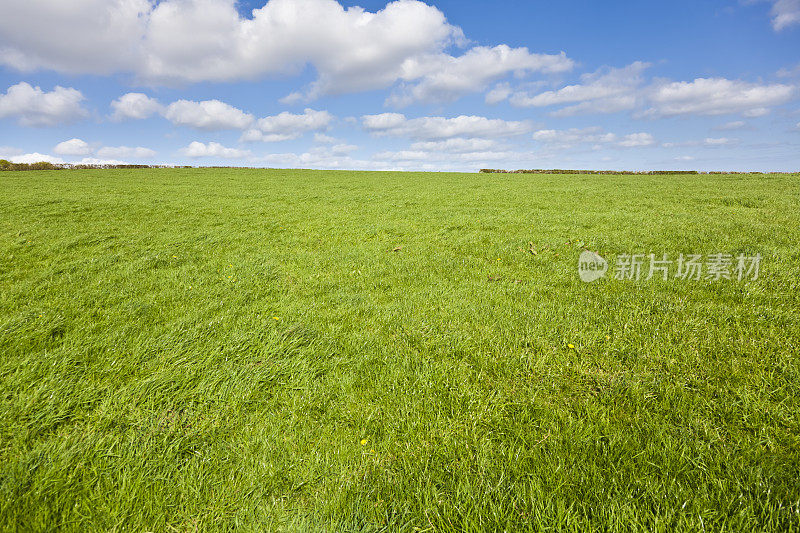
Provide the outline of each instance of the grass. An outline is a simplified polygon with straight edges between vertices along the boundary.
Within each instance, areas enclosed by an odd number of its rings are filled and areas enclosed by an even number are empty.
[[[0,529],[12,531],[185,531],[206,530],[301,531],[797,531],[800,527],[800,201],[798,175],[658,176],[496,175],[178,169],[4,173],[0,183]],[[581,243],[609,258],[621,253],[761,253],[761,276],[757,281],[614,280],[581,283],[576,272]]]

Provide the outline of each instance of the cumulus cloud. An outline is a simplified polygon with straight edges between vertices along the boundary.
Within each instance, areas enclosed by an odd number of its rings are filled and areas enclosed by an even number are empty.
[[[763,85],[722,78],[698,78],[691,82],[677,82],[665,83],[655,86],[649,96],[650,108],[644,112],[644,116],[664,117],[683,115],[710,115],[741,114],[748,117],[755,117],[767,114],[770,108],[790,101],[797,90],[789,85],[781,84]]]
[[[239,14],[235,0],[86,0],[65,3],[61,0],[26,0],[7,5],[0,23],[0,63],[24,70],[43,68],[76,74],[134,73],[142,82],[174,85],[187,82],[232,81],[299,73],[311,65],[318,77],[305,91],[288,96],[286,103],[326,95],[385,88],[399,81],[412,84],[400,100],[450,99],[466,91],[481,90],[488,83],[509,73],[558,72],[571,68],[573,62],[561,54],[536,54],[524,48],[478,46],[455,58],[445,51],[453,45],[466,45],[462,30],[448,23],[440,9],[417,0],[399,0],[388,3],[383,9],[371,12],[356,6],[346,8],[335,0],[270,0],[245,18]]]
[[[80,139],[74,138],[63,142],[56,145],[53,150],[57,155],[76,156],[84,156],[90,154],[92,150],[89,144]]]
[[[533,72],[556,73],[571,70],[575,63],[563,53],[553,55],[532,53],[526,48],[511,48],[505,44],[492,47],[474,47],[458,58],[446,54],[410,59],[404,63],[401,79],[408,81],[420,80],[412,84],[406,86],[399,92],[388,99],[387,103],[398,106],[404,106],[416,102],[441,102],[451,101],[466,93],[484,90],[490,83],[513,72],[520,76]]]
[[[225,147],[219,143],[213,142],[206,144],[196,141],[180,151],[185,156],[192,158],[213,157],[229,159],[237,159],[247,157],[251,155],[250,151]]]
[[[773,0],[773,5],[771,11],[773,28],[777,31],[783,30],[789,27],[800,23],[800,0]]]
[[[327,151],[311,150],[303,153],[280,153],[270,154],[252,159],[252,161],[285,168],[343,169],[382,170],[404,170],[402,166],[382,161],[357,159],[345,154],[335,154]]]
[[[603,68],[593,73],[581,75],[581,84],[569,85],[554,91],[548,91],[533,95],[522,92],[509,93],[510,104],[519,107],[540,107],[571,104],[552,113],[555,116],[569,116],[587,113],[613,113],[634,108],[637,104],[639,87],[644,83],[642,73],[651,65],[643,62],[636,62],[623,68]]]
[[[4,44],[2,62],[18,68],[48,68],[71,73],[108,74],[114,72],[133,72],[146,80],[168,82],[224,81],[255,78],[265,75],[298,72],[307,64],[313,65],[320,74],[319,85],[332,89],[363,88],[386,85],[396,79],[405,60],[418,54],[435,52],[462,36],[460,30],[448,24],[443,14],[436,8],[414,0],[402,0],[388,4],[384,9],[373,13],[358,7],[345,8],[334,0],[272,0],[246,18],[239,16],[234,0],[87,0],[65,3],[61,0],[27,0],[6,8],[0,23],[0,39]]]
[[[568,148],[581,143],[609,143],[617,141],[617,136],[612,133],[606,133],[599,127],[591,127],[582,129],[576,128],[565,130],[548,129],[535,131],[532,138],[537,141],[552,145],[556,145],[563,148]]]
[[[11,117],[16,118],[19,124],[23,126],[52,126],[65,123],[69,123],[87,116],[88,112],[82,107],[82,101],[85,99],[81,92],[75,89],[56,86],[52,92],[45,92],[39,87],[34,87],[24,81],[10,87],[5,94],[0,94],[0,118]]]
[[[318,147],[310,149],[312,153],[321,153],[335,157],[349,154],[359,148],[357,145],[353,145],[344,143],[340,143],[324,148]]]
[[[109,159],[120,158],[143,159],[152,158],[158,153],[150,148],[140,147],[116,146],[118,147],[104,147],[97,150],[97,156],[101,158],[107,158]]]
[[[337,139],[334,137],[319,132],[314,134],[314,142],[318,143],[327,144],[332,144],[337,142]]]
[[[105,159],[93,157],[86,157],[75,163],[75,164],[92,165],[125,165],[129,164],[128,162],[114,159]]]
[[[253,116],[219,100],[211,100],[198,102],[185,100],[179,100],[169,105],[164,112],[164,116],[175,125],[191,127],[197,129],[210,131],[232,129],[246,129],[254,120]]]
[[[436,162],[450,164],[462,164],[467,163],[477,165],[484,163],[502,161],[517,161],[530,156],[530,154],[524,154],[513,151],[483,151],[467,152],[451,154],[436,151],[418,150],[401,150],[399,151],[384,151],[375,154],[374,159],[379,160],[407,163],[418,162]]]
[[[459,169],[466,170],[478,168],[491,162],[506,161],[518,161],[525,158],[530,158],[531,154],[511,151],[492,150],[449,153],[438,150],[439,145],[415,142],[409,150],[377,152],[368,159],[356,159],[350,153],[358,147],[350,145],[318,146],[304,153],[296,154],[292,153],[270,154],[250,160],[285,167],[380,170],[421,170],[438,171]]]
[[[313,65],[319,76],[308,94],[337,93],[385,87],[398,79],[406,59],[440,50],[461,36],[460,30],[448,24],[443,14],[437,8],[412,0],[403,0],[390,3],[382,10],[372,13],[357,7],[345,8],[333,0],[272,0],[252,12],[252,18],[244,19],[239,16],[232,0],[199,0],[185,1],[169,0],[160,3],[151,14],[145,48],[146,63],[145,76],[157,79],[177,78],[188,81],[252,78],[265,74],[297,73],[307,64]]]
[[[445,153],[458,153],[481,152],[489,151],[497,149],[499,145],[497,141],[492,139],[473,139],[457,137],[448,139],[443,141],[436,141],[416,142],[411,145],[410,150]]]
[[[509,83],[505,82],[497,85],[485,95],[485,103],[492,105],[497,104],[509,98],[514,92]]]
[[[532,153],[512,150],[492,140],[480,139],[454,138],[440,141],[421,141],[413,143],[408,149],[395,151],[380,151],[371,155],[367,160],[354,158],[350,153],[359,147],[343,144],[328,146],[317,146],[304,153],[296,154],[291,153],[273,154],[253,158],[250,160],[286,167],[317,168],[338,168],[376,170],[422,170],[435,171],[472,170],[484,167],[490,163],[531,160]],[[546,157],[541,154],[536,154],[537,160]]]
[[[533,128],[529,121],[508,121],[477,116],[459,116],[454,118],[436,117],[425,117],[410,119],[399,113],[385,113],[376,115],[366,115],[362,117],[362,124],[365,130],[376,136],[408,137],[420,140],[435,140],[455,137],[474,138],[495,138],[519,135],[529,132]]]
[[[800,77],[800,63],[792,67],[783,67],[776,72],[777,77],[786,78]]]
[[[487,101],[496,102],[506,96],[512,105],[520,107],[535,107],[564,106],[549,114],[558,117],[595,113],[612,113],[638,109],[635,117],[665,117],[683,115],[710,115],[741,114],[747,117],[755,117],[767,114],[772,107],[783,104],[791,100],[797,92],[794,86],[786,84],[760,84],[722,78],[699,78],[689,82],[660,80],[646,84],[642,74],[650,66],[646,63],[637,62],[620,69],[604,68],[594,73],[582,75],[580,84],[569,85],[557,90],[547,91],[532,95],[522,91],[508,91],[506,87],[500,86],[487,96]]]
[[[55,164],[62,164],[66,162],[63,159],[46,154],[43,154],[36,152],[13,156],[8,159],[13,163],[24,164],[28,164],[40,162],[49,162]]]
[[[654,138],[650,133],[635,133],[626,135],[619,141],[618,145],[622,147],[640,147],[651,146],[657,143]]]
[[[734,144],[738,141],[734,139],[724,138],[707,138],[702,142],[707,146],[724,146]]]
[[[129,147],[125,146],[111,147],[102,147],[96,150],[88,143],[80,139],[74,138],[60,143],[54,147],[54,153],[65,156],[88,156],[94,154],[98,158],[86,158],[78,163],[89,164],[125,164],[120,159],[129,158],[138,159],[151,158],[155,156],[156,152],[151,149],[143,147]]]
[[[120,121],[126,119],[145,119],[157,114],[162,114],[165,108],[156,100],[142,93],[128,93],[110,103],[113,110],[112,120]]]
[[[4,3],[0,27],[0,62],[26,72],[40,67],[69,73],[106,74],[134,69],[141,61],[143,39],[146,33],[147,18],[154,7],[149,0],[85,0],[65,2],[61,0],[24,0]]]
[[[24,150],[15,147],[5,146],[0,146],[0,159],[7,159],[7,160],[11,157],[23,154]]]
[[[738,139],[732,139],[723,137],[721,138],[713,138],[709,137],[702,140],[693,140],[678,142],[667,142],[662,144],[662,147],[666,148],[685,147],[706,147],[713,148],[737,145],[741,141]]]
[[[294,114],[287,112],[283,112],[277,115],[262,118],[257,121],[254,126],[243,134],[241,141],[250,142],[256,141],[273,142],[295,139],[310,131],[322,131],[327,130],[334,118],[329,112],[310,109],[305,109],[302,114]]]
[[[714,129],[718,131],[725,131],[738,130],[747,128],[747,123],[744,121],[731,121],[724,124],[715,127]]]
[[[625,148],[653,146],[657,143],[652,135],[644,132],[628,134],[621,137],[613,133],[604,132],[601,127],[590,127],[581,129],[575,128],[564,130],[556,130],[552,129],[535,131],[533,135],[533,139],[557,149],[567,149],[582,144],[590,144],[598,148],[602,146],[613,146]]]
[[[283,112],[277,115],[256,119],[253,115],[219,100],[195,101],[179,100],[166,106],[142,93],[129,93],[112,102],[113,118],[117,120],[126,119],[144,119],[158,113],[177,126],[184,126],[200,130],[212,131],[221,130],[240,130],[244,131],[240,141],[253,141],[274,142],[295,139],[310,131],[320,132],[327,130],[335,118],[330,112],[311,109],[305,109],[302,114]]]

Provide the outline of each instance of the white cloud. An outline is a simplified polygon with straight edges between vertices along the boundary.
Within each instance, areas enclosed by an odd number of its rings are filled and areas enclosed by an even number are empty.
[[[186,126],[202,130],[245,129],[253,123],[255,117],[219,100],[211,100],[199,102],[184,100],[179,100],[169,105],[165,111],[164,116],[175,125]]]
[[[145,76],[152,79],[192,81],[211,80],[219,81],[298,72],[308,63],[315,67],[319,77],[309,90],[310,96],[386,87],[399,78],[404,61],[415,56],[439,51],[461,35],[460,31],[447,23],[442,12],[421,2],[406,0],[390,3],[382,10],[372,13],[358,7],[344,8],[334,0],[272,0],[253,12],[250,19],[240,18],[231,0],[201,0],[185,1],[169,0],[160,3],[152,12],[145,42]]]
[[[376,160],[380,160],[409,163],[414,162],[435,162],[451,164],[464,163],[473,163],[505,161],[517,161],[530,155],[512,151],[482,151],[458,153],[452,154],[435,151],[419,150],[401,150],[399,151],[385,151],[377,153],[373,156]]]
[[[209,157],[213,157],[231,159],[245,158],[251,155],[249,151],[226,147],[217,142],[210,142],[207,144],[195,141],[185,148],[181,150],[182,155],[193,158]]]
[[[84,156],[90,154],[92,150],[89,144],[80,139],[74,138],[73,139],[61,142],[54,147],[53,151],[58,155],[75,156]]]
[[[92,157],[86,157],[73,164],[94,165],[126,165],[130,163],[124,161],[113,159],[104,159]]]
[[[404,106],[416,102],[431,102],[452,101],[464,94],[484,90],[488,84],[513,72],[519,77],[531,72],[557,73],[571,70],[575,63],[563,53],[554,55],[532,53],[526,48],[511,48],[505,44],[493,47],[475,47],[458,57],[442,54],[414,59],[410,59],[404,63],[401,78],[406,81],[419,80],[390,97],[387,102],[393,105]]]
[[[287,112],[283,112],[277,115],[261,118],[255,123],[254,127],[243,134],[241,140],[247,142],[259,141],[272,142],[295,139],[310,131],[318,131],[327,130],[334,118],[329,112],[310,109],[305,109],[302,114],[294,114]]]
[[[768,113],[769,108],[789,102],[797,90],[793,86],[781,84],[762,85],[721,78],[698,78],[691,82],[677,82],[665,83],[655,86],[649,95],[649,100],[652,106],[642,115],[656,117],[686,115],[719,115],[739,113],[749,117],[761,116]]]
[[[747,127],[747,123],[744,121],[732,121],[715,127],[714,129],[718,131],[727,131],[743,129]]]
[[[115,111],[112,118],[119,120],[125,118],[144,119],[158,112],[175,125],[210,131],[232,129],[244,130],[240,141],[251,141],[273,142],[295,139],[310,131],[326,131],[335,117],[330,112],[307,109],[301,114],[286,112],[256,120],[254,116],[219,100],[210,100],[198,102],[186,100],[179,100],[164,107],[156,100],[140,93],[129,93],[112,102],[112,107]]]
[[[21,126],[53,126],[59,124],[72,122],[78,119],[86,117],[88,113],[81,105],[84,98],[81,92],[75,89],[56,86],[52,92],[45,92],[39,87],[33,87],[24,81],[10,87],[4,95],[0,93],[0,118],[15,117]]]
[[[0,63],[25,71],[44,68],[70,73],[107,74],[134,70],[141,62],[143,38],[146,32],[147,17],[153,8],[150,0],[78,0],[66,2],[62,0],[22,0],[4,3],[0,26]]]
[[[717,147],[732,146],[740,143],[739,139],[732,139],[723,137],[721,138],[713,138],[709,137],[702,140],[693,140],[678,142],[667,142],[660,145],[665,148],[688,147],[708,147],[713,148]]]
[[[398,81],[413,84],[404,99],[450,99],[465,92],[480,90],[487,84],[510,73],[559,72],[572,67],[572,62],[563,55],[536,54],[524,48],[478,46],[455,58],[445,52],[450,46],[467,44],[460,28],[449,24],[440,9],[417,0],[399,0],[388,3],[383,9],[371,12],[356,6],[345,8],[335,0],[270,0],[246,17],[239,16],[235,0],[81,0],[66,3],[62,0],[25,0],[5,7],[0,23],[0,63],[24,70],[43,68],[75,74],[133,73],[142,83],[174,85],[187,82],[248,80],[270,76],[301,73],[308,65],[316,71],[318,78],[305,90],[288,96],[285,103],[335,94],[386,88]]]
[[[394,163],[385,161],[365,160],[354,158],[348,154],[357,147],[348,145],[340,148],[326,147],[316,147],[304,153],[275,153],[253,158],[249,161],[265,163],[271,166],[279,166],[285,168],[309,168],[381,170],[405,170],[402,166]]]
[[[776,73],[777,76],[783,78],[789,78],[796,77],[800,76],[800,63],[792,67],[786,67],[779,69]]]
[[[319,132],[314,134],[314,141],[318,143],[329,144],[337,143],[337,139],[331,136]]]
[[[567,149],[582,144],[591,144],[598,148],[602,146],[613,146],[625,148],[653,146],[657,143],[651,134],[644,132],[628,134],[620,138],[616,134],[604,132],[599,126],[580,129],[576,128],[565,130],[555,130],[551,129],[536,131],[533,135],[533,139],[557,149]]]
[[[54,147],[54,153],[65,156],[88,156],[94,153],[100,159],[90,158],[84,158],[86,160],[79,162],[85,164],[126,164],[120,159],[129,158],[141,159],[154,157],[157,153],[150,148],[121,146],[115,147],[101,147],[95,151],[90,144],[80,139],[75,138],[60,143]]]
[[[785,84],[759,84],[721,78],[699,78],[689,82],[674,82],[662,80],[646,85],[642,74],[649,64],[641,62],[636,62],[622,69],[606,68],[582,76],[580,84],[566,86],[560,89],[531,95],[523,91],[512,92],[508,97],[511,104],[520,107],[566,106],[549,113],[553,116],[561,117],[592,113],[614,113],[622,111],[646,108],[633,116],[640,117],[659,117],[683,115],[720,115],[737,113],[747,117],[758,117],[769,113],[770,108],[790,101],[796,93],[796,87]],[[507,87],[499,86],[486,101],[497,102],[508,94]]]
[[[618,144],[622,147],[640,147],[651,146],[657,143],[654,138],[650,133],[635,133],[633,134],[625,135],[622,140]]]
[[[4,159],[8,160],[10,156],[11,157],[23,154],[24,150],[15,147],[5,146],[0,146],[0,159]]]
[[[40,162],[49,162],[55,164],[63,164],[64,160],[60,158],[45,154],[35,152],[21,155],[13,156],[8,160],[14,163],[26,163],[28,164]]]
[[[297,154],[293,153],[270,154],[248,160],[273,166],[303,168],[355,169],[372,170],[401,170],[453,171],[457,169],[468,171],[473,171],[492,163],[518,161],[531,158],[531,154],[526,152],[502,151],[491,151],[450,154],[435,151],[421,150],[384,151],[374,154],[367,160],[355,158],[336,148],[316,147],[304,153]],[[348,151],[356,147],[348,146]]]
[[[415,142],[410,146],[411,150],[416,151],[420,151],[444,153],[458,153],[481,152],[494,150],[499,147],[497,141],[490,139],[472,139],[458,137],[440,141]]]
[[[342,143],[329,146],[317,146],[312,148],[305,153],[296,155],[295,162],[303,162],[317,164],[325,162],[330,163],[334,161],[341,161],[350,159],[349,154],[354,151],[358,150],[359,146]],[[256,159],[264,159],[269,160],[274,155],[278,156],[278,158],[286,158],[289,154],[272,154]],[[338,164],[333,166],[339,166]]]
[[[239,140],[241,142],[263,142],[267,143],[272,142],[280,142],[295,139],[299,136],[291,133],[284,133],[266,134],[257,129],[250,129],[243,133]]]
[[[789,27],[800,23],[800,0],[774,0],[771,11],[773,28],[778,32]]]
[[[151,149],[143,147],[135,147],[119,146],[117,147],[103,147],[97,151],[97,156],[101,158],[107,158],[111,159],[118,158],[145,159],[154,157],[157,153],[157,152]]]
[[[581,129],[575,128],[564,130],[559,130],[549,129],[536,131],[532,136],[534,140],[547,144],[557,146],[561,148],[567,148],[584,143],[611,143],[617,141],[617,136],[612,133],[604,133],[601,127],[590,127]]]
[[[585,113],[612,113],[632,109],[637,105],[639,89],[643,82],[642,73],[651,65],[643,62],[636,62],[623,68],[604,68],[590,74],[582,75],[580,84],[566,86],[558,90],[543,92],[532,96],[524,92],[517,92],[509,96],[511,104],[518,107],[539,107],[572,104],[553,113],[554,116],[570,116]]]
[[[313,99],[303,94],[302,92],[297,91],[289,94],[279,99],[279,102],[285,105],[294,105],[299,103],[304,100],[308,100]]]
[[[145,80],[167,82],[227,81],[298,72],[309,63],[320,73],[316,88],[337,92],[387,86],[400,76],[403,62],[420,54],[434,53],[461,37],[460,30],[448,24],[443,14],[436,8],[414,0],[397,1],[374,13],[355,7],[345,8],[334,0],[271,0],[246,19],[239,15],[234,0],[87,0],[65,3],[61,0],[26,0],[5,8],[0,23],[0,42],[4,43],[1,62],[17,68],[48,68],[71,73],[107,74],[115,72],[134,72]]]
[[[513,94],[513,90],[510,85],[511,84],[507,83],[501,83],[497,85],[490,91],[485,95],[485,102],[488,104],[493,105],[501,102],[509,98]]]
[[[128,93],[111,102],[111,106],[114,111],[112,115],[112,120],[137,119],[145,119],[155,114],[164,112],[163,106],[155,99],[151,98],[144,94],[140,93]]]
[[[735,144],[739,141],[734,139],[724,138],[706,138],[703,142],[704,145],[713,147],[718,146],[723,146]]]
[[[334,156],[336,156],[348,154],[360,148],[356,145],[352,145],[341,143],[340,144],[336,144],[328,148],[328,150],[324,153],[328,153]]]
[[[529,121],[507,121],[499,119],[490,119],[478,116],[459,116],[454,118],[436,117],[424,117],[413,119],[407,119],[404,114],[394,113],[385,113],[376,115],[366,115],[362,117],[362,125],[369,132],[377,136],[409,137],[420,140],[433,140],[457,137],[473,138],[477,137],[486,138],[495,138],[519,135],[529,132],[533,127]]]

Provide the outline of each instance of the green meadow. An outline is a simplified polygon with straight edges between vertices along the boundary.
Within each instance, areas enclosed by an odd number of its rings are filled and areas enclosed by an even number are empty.
[[[0,530],[9,531],[609,531],[800,531],[800,180],[798,175],[626,176],[352,172],[224,169],[11,171],[0,174]],[[646,279],[615,279],[613,263],[605,278],[586,284],[578,276],[578,255],[586,248],[612,261],[619,254],[762,256],[758,279]]]

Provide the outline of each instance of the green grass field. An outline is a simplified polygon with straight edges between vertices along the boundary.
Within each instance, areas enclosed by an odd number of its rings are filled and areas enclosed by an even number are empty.
[[[800,527],[800,181],[798,175],[664,176],[484,175],[208,169],[2,173],[0,181],[0,529],[11,531],[211,531],[797,531]],[[621,253],[762,255],[758,280],[603,279],[588,285],[577,277],[582,245],[610,259]]]

